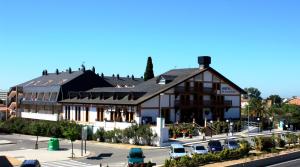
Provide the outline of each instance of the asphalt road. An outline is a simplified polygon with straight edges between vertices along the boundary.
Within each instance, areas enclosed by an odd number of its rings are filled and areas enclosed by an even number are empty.
[[[294,160],[288,161],[272,165],[268,166],[269,167],[300,167],[300,159],[296,159]]]
[[[123,162],[127,162],[127,156],[129,149],[125,148],[119,148],[97,145],[99,144],[93,144],[87,143],[87,151],[91,152],[90,156],[85,158],[77,159],[75,160],[82,162],[90,164],[99,165],[100,163],[105,164]],[[8,135],[0,134],[0,140],[8,140],[13,142],[15,144],[10,144],[0,145],[0,151],[10,151],[26,149],[34,149],[35,144],[35,140],[25,139],[27,138],[22,139],[16,135]],[[164,164],[165,159],[169,158],[168,153],[169,149],[167,148],[160,149],[159,147],[154,149],[145,149],[143,150],[146,157],[145,162],[150,161],[159,164]],[[71,144],[67,141],[60,141],[60,148],[66,148],[71,149]],[[39,143],[39,148],[47,148],[48,142],[44,141]],[[81,145],[80,141],[74,142],[74,149],[80,149]]]

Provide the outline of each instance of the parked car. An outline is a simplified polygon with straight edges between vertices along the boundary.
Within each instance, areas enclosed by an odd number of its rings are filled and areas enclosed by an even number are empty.
[[[194,155],[195,154],[207,154],[208,152],[208,150],[202,145],[193,145],[191,148],[190,156]]]
[[[132,166],[136,164],[142,164],[144,163],[144,159],[145,157],[141,148],[131,148],[129,151],[129,155],[127,156],[128,160],[128,164],[129,166],[133,165]]]
[[[38,160],[24,160],[21,166],[22,167],[41,167],[41,166]]]
[[[211,152],[219,152],[223,150],[223,148],[220,141],[218,140],[210,140],[208,143],[208,151]]]
[[[183,148],[183,145],[179,144],[171,144],[170,149],[170,150],[169,154],[171,159],[178,159],[182,157],[187,155],[187,151],[186,153],[184,146]]]
[[[224,143],[224,149],[234,150],[239,148],[239,146],[238,142],[233,139],[226,139]]]

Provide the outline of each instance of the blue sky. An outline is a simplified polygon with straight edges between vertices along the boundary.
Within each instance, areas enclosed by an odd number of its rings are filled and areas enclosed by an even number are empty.
[[[77,70],[83,62],[87,68],[96,67],[96,71],[108,75],[116,74],[142,76],[145,69],[147,56],[153,57],[155,76],[173,68],[180,68],[197,67],[197,55],[210,55],[212,59],[212,66],[234,82],[243,88],[252,86],[260,89],[265,97],[274,93],[286,97],[295,95],[300,96],[300,80],[299,76],[300,66],[300,2],[296,0],[263,0],[225,0],[219,1],[211,0],[207,1],[197,0],[193,1],[159,0],[144,1],[140,0],[133,1],[129,0],[89,0],[85,1],[69,0],[19,0],[0,0],[0,54],[1,66],[0,89],[6,89],[15,84],[20,83],[41,75],[43,68],[53,73],[56,68],[64,70],[70,67]]]

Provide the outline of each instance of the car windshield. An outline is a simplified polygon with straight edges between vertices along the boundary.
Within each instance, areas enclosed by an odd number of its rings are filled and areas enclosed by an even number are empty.
[[[177,153],[185,153],[185,152],[184,148],[174,148],[174,152]]]
[[[204,146],[196,146],[196,150],[205,150]]]
[[[230,141],[228,142],[230,146],[231,145],[236,146],[237,144],[237,142],[235,141]]]
[[[210,141],[209,144],[210,146],[221,147],[221,143],[218,141]]]
[[[134,153],[130,153],[130,158],[143,158],[143,154],[141,152],[138,152]]]

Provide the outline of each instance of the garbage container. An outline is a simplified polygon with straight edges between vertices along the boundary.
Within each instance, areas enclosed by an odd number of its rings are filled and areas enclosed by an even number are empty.
[[[50,138],[50,139],[48,143],[48,150],[50,151],[54,151],[59,150],[59,140],[56,138]]]

